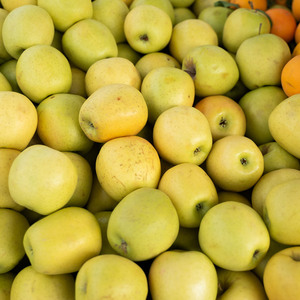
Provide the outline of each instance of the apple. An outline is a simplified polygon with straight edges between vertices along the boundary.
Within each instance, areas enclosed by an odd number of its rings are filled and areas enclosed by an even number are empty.
[[[85,84],[85,80],[86,72],[76,67],[72,67],[71,65],[72,79],[72,83],[70,88],[69,91],[70,94],[73,94],[81,96],[84,98],[87,98],[86,88]]]
[[[288,152],[284,149],[276,142],[270,142],[260,145],[259,148],[263,154],[264,160],[264,173],[267,173],[274,170],[284,168],[300,169],[300,163],[299,159],[295,157]]]
[[[92,64],[87,71],[85,77],[85,84],[87,96],[89,96],[98,89],[104,86],[111,84],[126,84],[130,85],[139,90],[141,86],[141,76],[138,70],[135,66],[129,59],[118,57],[111,57],[99,60]]]
[[[134,262],[124,257],[113,254],[105,254],[96,256],[88,260],[80,269],[77,274],[75,284],[75,296],[77,300],[90,299],[121,299],[128,300],[133,299],[138,300],[142,300],[146,299],[148,292],[147,278],[142,268]]]
[[[251,194],[251,200],[252,206],[262,217],[265,204],[266,198],[271,189],[277,185],[286,181],[294,179],[300,179],[300,171],[296,169],[290,168],[284,168],[280,169],[274,170],[264,174],[257,182],[253,187]]]
[[[172,21],[169,15],[163,10],[155,6],[147,4],[141,4],[143,5],[138,5],[131,9],[125,18],[124,25],[124,31],[126,39],[129,45],[136,51],[143,54],[159,51],[167,46],[171,38],[173,26],[172,25]]]
[[[253,187],[263,174],[264,162],[263,156],[257,145],[250,139],[244,136],[232,135],[221,138],[214,142],[211,151],[210,151],[206,160],[206,169],[207,173],[216,185],[221,189],[236,192],[240,192],[245,191]]]
[[[141,187],[127,194],[117,205],[113,210],[108,221],[107,232],[107,238],[112,248],[120,255],[135,261],[143,261],[151,259],[155,257],[159,254],[167,250],[174,242],[177,236],[179,229],[179,219],[175,208],[168,195],[159,189],[148,187]]]
[[[49,214],[63,207],[69,201],[75,190],[77,183],[78,177],[76,168],[70,159],[63,153],[47,146],[36,144],[28,147],[19,154],[14,160],[9,170],[8,183],[9,191],[13,200],[20,205],[44,215]]]
[[[170,248],[168,249],[171,250],[177,250],[196,251],[201,251],[198,239],[198,234],[199,228],[195,227],[196,228],[189,228],[180,226],[178,234],[174,242]]]
[[[128,84],[122,83],[116,83],[103,86],[90,95],[82,105],[79,111],[79,125],[87,137],[94,142],[103,143],[118,137],[136,135],[146,124],[148,117],[148,108],[142,93],[136,88]]]
[[[212,136],[208,120],[199,110],[194,107],[186,106],[176,106],[168,109],[161,113],[154,123],[153,132],[153,143],[161,158],[172,164],[176,164],[188,162],[200,165],[205,161],[212,147]]]
[[[202,45],[194,48],[187,52],[182,61],[182,70],[186,71],[194,80],[196,96],[203,97],[227,93],[235,86],[239,78],[239,70],[236,61],[227,51],[220,47],[215,45]]]
[[[118,53],[117,43],[112,33],[107,26],[93,18],[87,18],[89,19],[84,19],[77,22],[71,26],[63,33],[62,40],[62,44],[63,52],[65,55],[73,65],[85,71],[87,71],[92,64],[101,59],[109,57],[116,57]]]
[[[185,20],[190,19],[196,19],[196,15],[194,13],[190,8],[184,7],[176,7],[178,8],[174,8],[174,16],[175,18],[174,23],[173,27],[174,26],[179,23]]]
[[[269,300],[295,300],[299,298],[300,290],[299,283],[300,278],[299,259],[300,251],[300,247],[294,246],[282,250],[276,253],[271,257],[266,266],[263,278],[263,282],[265,290]]]
[[[161,177],[158,187],[158,189],[162,191],[168,195],[176,209],[181,227],[195,228],[199,227],[202,218],[210,208],[218,203],[218,194],[213,182],[203,169],[199,166],[192,163],[182,163],[169,168]]]
[[[262,283],[259,279],[253,272],[249,271],[234,271],[218,268],[217,271],[219,285],[218,286],[218,300],[241,299],[250,300],[254,299],[259,300],[268,300]]]
[[[81,128],[79,122],[79,113],[82,106],[85,103],[86,99],[79,95],[67,93],[58,93],[48,97],[41,102],[37,107],[38,118],[37,133],[43,143],[52,148],[61,151],[74,151],[72,152],[81,151],[85,152],[92,148],[93,142],[85,134]]]
[[[242,96],[238,102],[242,108],[245,114],[246,118],[246,131],[245,135],[254,141],[258,145],[274,141],[273,137],[270,132],[268,121],[270,114],[277,105],[287,98],[281,87],[273,85],[268,86],[263,86],[247,92]]]
[[[22,93],[18,85],[16,77],[16,68],[17,60],[15,59],[10,59],[0,64],[0,71],[5,77],[9,82],[12,89],[12,91],[20,93]]]
[[[160,114],[169,108],[180,105],[193,106],[195,95],[195,89],[193,80],[188,74],[179,68],[169,67],[160,67],[152,70],[144,77],[141,86],[141,92],[146,102],[148,109],[148,121],[153,125]]]
[[[152,144],[142,137],[136,136],[126,136],[113,139],[104,143],[100,150],[96,160],[95,166],[96,174],[101,186],[110,197],[117,201],[121,201],[126,195],[135,190],[142,187],[157,188],[161,173],[161,164],[158,152]]]
[[[91,0],[54,0],[50,1],[44,0],[37,0],[37,5],[45,9],[49,13],[52,18],[56,30],[61,32],[65,32],[68,28],[77,22],[84,19],[91,18],[93,14],[93,8]]]
[[[280,103],[274,108],[269,117],[268,122],[270,132],[276,142],[284,149],[292,155],[299,159],[300,157],[300,149],[299,151],[300,143],[299,134],[296,128],[298,128],[300,122],[299,118],[300,114],[300,94],[296,94],[287,98]]]
[[[10,296],[11,294],[11,287],[15,277],[15,274],[12,270],[11,272],[7,272],[2,274],[0,274],[0,298],[3,300],[11,300]]]
[[[212,300],[216,299],[218,287],[218,281],[216,269],[214,265],[208,257],[203,252],[197,251],[169,250],[155,257],[152,263],[151,263],[148,277],[149,289],[153,300],[183,299],[190,300],[196,299],[203,300]]]
[[[35,103],[39,103],[41,102],[50,95],[58,93],[67,93],[71,87],[72,81],[72,74],[70,64],[64,54],[52,46],[48,45],[36,45],[30,47],[23,51],[16,64],[16,76],[17,82],[21,90],[29,99]]]
[[[201,12],[201,11],[207,7],[211,6],[215,6],[215,3],[218,1],[216,0],[194,0],[191,7],[192,7],[192,9],[198,17]],[[229,1],[225,0],[224,2],[228,2]]]
[[[209,122],[212,135],[214,141],[219,139],[228,135],[239,135],[243,136],[246,131],[246,117],[244,112],[240,105],[235,101],[227,96],[221,95],[216,95],[214,96],[208,96],[201,99],[195,104],[195,108],[199,110],[205,115]]]
[[[187,8],[192,6],[195,1],[196,0],[170,0],[170,1],[174,8]]]
[[[241,202],[249,206],[251,206],[251,204],[250,199],[243,194],[239,192],[235,192],[222,190],[218,190],[218,201],[219,203],[229,201],[234,201]]]
[[[12,87],[9,82],[8,80],[3,73],[0,72],[0,91],[12,91]]]
[[[232,201],[227,201],[218,204],[209,209],[202,219],[199,229],[199,243],[202,250],[212,261],[217,266],[221,268],[233,271],[248,271],[255,268],[267,253],[270,243],[270,238],[268,230],[261,217],[253,208],[243,203]]]
[[[0,148],[9,148],[18,150],[22,151],[26,148],[33,136],[36,130],[38,122],[37,112],[35,107],[33,103],[24,95],[20,93],[12,91],[0,91],[0,126],[2,129],[0,132]]]
[[[63,52],[62,45],[62,37],[63,33],[55,29],[54,36],[52,41],[51,46],[55,47],[56,49],[62,52]]]
[[[72,274],[47,275],[38,272],[30,265],[20,270],[16,275],[11,288],[11,300],[19,300],[24,298],[34,300],[42,299],[47,300],[53,299],[62,300],[70,300],[74,299],[75,291],[75,281]]]
[[[36,5],[30,4],[27,5],[23,5],[14,9],[10,12],[8,14],[4,20],[2,27],[2,39],[5,48],[11,57],[18,59],[25,49],[35,45],[51,45],[54,37],[54,32],[55,30],[52,18],[46,10]]]
[[[37,0],[5,0],[1,0],[1,4],[5,10],[10,11],[11,11],[16,8],[23,5],[27,5],[30,4],[35,5],[37,4]]]
[[[0,274],[3,274],[12,271],[19,263],[24,256],[25,252],[23,246],[23,238],[29,226],[27,219],[19,212],[12,209],[4,208],[0,208],[0,235],[1,239],[0,252],[1,253],[0,260]]]
[[[124,22],[125,18],[129,11],[129,7],[121,0],[96,0],[92,2],[93,8],[93,18],[101,22],[109,28],[113,35],[117,43],[125,42],[126,40],[124,32]]]
[[[176,24],[173,28],[172,35],[168,46],[170,54],[180,63],[182,63],[188,52],[194,48],[203,45],[218,45],[218,39],[217,34],[213,28],[206,22],[202,20],[198,19],[188,19]]]
[[[25,233],[23,243],[26,254],[33,268],[38,272],[43,274],[52,275],[72,273],[78,271],[84,262],[100,253],[102,245],[102,240],[100,227],[95,215],[84,208],[78,207],[66,207],[46,216],[32,224]]]
[[[245,86],[251,90],[268,85],[280,85],[281,79],[281,72],[284,66],[291,57],[291,52],[288,44],[283,39],[276,35],[269,33],[265,33],[250,37],[243,41],[237,50],[236,55],[236,60],[240,73],[240,77]]]
[[[4,8],[0,8],[0,33],[1,31],[0,39],[0,63],[2,64],[7,61],[11,59],[12,59],[11,55],[8,53],[4,45],[2,37],[2,29],[4,21],[7,16],[9,12],[5,9]]]
[[[139,59],[143,56],[142,54],[136,51],[126,42],[121,42],[117,44],[118,50],[118,57],[120,57],[125,58],[129,60],[134,64],[136,64]]]
[[[257,35],[270,33],[271,29],[271,23],[268,18],[266,14],[259,10],[239,7],[233,11],[225,20],[223,28],[222,43],[226,50],[235,54],[243,41],[249,38]]]
[[[137,61],[135,65],[138,70],[140,74],[142,79],[151,71],[154,69],[161,67],[170,67],[181,68],[180,64],[175,58],[168,54],[163,52],[152,52],[154,53],[149,53],[144,55]]]

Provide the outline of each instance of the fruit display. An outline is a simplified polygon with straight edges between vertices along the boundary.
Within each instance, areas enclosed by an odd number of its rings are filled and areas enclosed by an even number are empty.
[[[300,0],[0,0],[0,300],[215,300],[300,300]]]

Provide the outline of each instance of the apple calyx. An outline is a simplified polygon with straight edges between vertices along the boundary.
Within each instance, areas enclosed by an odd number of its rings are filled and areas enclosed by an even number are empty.
[[[300,261],[300,253],[295,253],[293,250],[290,257],[295,261],[298,262]]]
[[[257,257],[260,252],[258,249],[256,249],[253,254],[253,258],[256,259],[257,259]]]
[[[185,66],[185,67],[184,71],[190,75],[193,80],[196,76],[196,70],[194,62],[192,58],[190,58],[186,61]]]
[[[121,240],[121,244],[120,245],[116,244],[114,245],[119,248],[122,252],[123,253],[126,255],[127,253],[127,245],[126,240],[125,242],[122,238]]]
[[[200,146],[198,147],[194,150],[194,156],[197,156],[201,151],[201,147]]]
[[[228,122],[225,118],[221,117],[221,119],[219,123],[220,126],[224,128],[228,125]]]
[[[248,160],[245,158],[241,158],[240,161],[243,166],[246,166],[248,164]]]
[[[142,34],[144,35],[140,35],[139,38],[140,40],[145,42],[149,41],[149,38],[147,34]]]

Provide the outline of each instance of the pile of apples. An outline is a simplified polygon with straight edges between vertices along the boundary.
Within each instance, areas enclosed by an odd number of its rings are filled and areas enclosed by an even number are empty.
[[[288,42],[271,31],[272,26],[266,14],[254,8],[236,7],[211,0],[1,0],[0,14],[0,299],[60,300],[103,299],[211,300],[215,299],[300,300],[300,94],[288,95],[281,83],[281,74],[284,67],[292,58],[294,41]],[[269,7],[281,5],[268,2]]]

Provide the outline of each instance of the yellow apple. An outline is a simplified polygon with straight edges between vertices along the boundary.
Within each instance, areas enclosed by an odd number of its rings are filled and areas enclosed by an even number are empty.
[[[254,186],[263,174],[264,162],[263,156],[257,145],[251,140],[245,136],[229,135],[215,141],[209,154],[206,160],[206,169],[208,174],[216,185],[221,189],[236,192],[241,192],[249,189]]]
[[[41,7],[33,4],[27,4],[16,8],[9,12],[2,25],[2,37],[5,48],[12,58],[18,59],[24,50],[35,45],[51,45],[54,37],[54,32],[55,30],[53,20],[47,11]]]
[[[233,271],[247,271],[255,268],[267,253],[270,243],[270,238],[268,230],[261,217],[253,208],[245,204],[234,201],[227,201],[218,204],[209,209],[202,219],[199,230],[199,243],[202,250],[212,261],[216,266]]]
[[[9,59],[1,64],[0,67],[0,72],[3,73],[3,74],[9,82],[11,87],[14,92],[22,93],[18,85],[16,77],[16,68],[17,60],[15,59]]]
[[[218,193],[218,201],[219,203],[229,201],[234,201],[241,202],[249,206],[251,206],[252,205],[249,199],[244,195],[242,193],[229,191],[219,190]]]
[[[0,91],[12,91],[12,85],[11,87],[10,83],[3,73],[0,72]]]
[[[88,260],[80,269],[76,277],[75,286],[75,296],[77,300],[91,299],[106,299],[139,300],[143,300],[147,298],[148,290],[147,278],[146,275],[140,266],[134,262],[124,257],[113,254],[108,254],[104,255],[99,255]]]
[[[11,300],[11,287],[15,277],[15,274],[12,270],[11,272],[7,272],[2,274],[0,274],[0,299],[5,300]]]
[[[76,168],[70,159],[64,153],[44,145],[38,144],[28,147],[19,154],[14,160],[9,171],[8,182],[9,191],[14,201],[23,206],[44,215],[49,214],[63,207],[69,201],[75,190],[77,183],[78,177]]]
[[[199,228],[189,228],[180,226],[178,234],[172,246],[168,249],[172,250],[201,251],[201,250],[198,239],[198,234]]]
[[[148,121],[153,124],[161,113],[169,108],[180,105],[189,106],[193,106],[195,95],[195,89],[193,80],[188,74],[179,68],[169,67],[159,67],[161,68],[156,68],[149,72],[144,78],[141,85],[141,92],[143,95],[148,108]]]
[[[286,248],[276,253],[271,257],[266,266],[263,279],[265,290],[269,300],[295,300],[299,299],[300,289],[299,285],[300,275],[299,261],[300,253],[300,247],[296,246],[294,247]]]
[[[192,6],[195,1],[196,0],[170,0],[170,1],[172,4],[174,8],[188,8]]]
[[[149,187],[142,187],[131,192],[124,197],[113,210],[108,221],[107,232],[107,237],[111,246],[117,253],[134,261],[142,261],[154,258],[159,254],[167,250],[174,242],[177,236],[179,229],[179,219],[175,208],[168,195],[161,190]]]
[[[142,57],[142,54],[138,52],[133,49],[132,48],[127,42],[122,42],[117,44],[118,50],[118,57],[120,57],[125,58],[129,60],[134,64]]]
[[[19,271],[16,275],[11,288],[11,300],[19,300],[24,299],[39,300],[37,299],[52,300],[54,299],[59,300],[73,300],[75,295],[75,281],[72,274],[47,275],[38,272],[30,265],[29,265]]]
[[[188,19],[196,19],[196,15],[194,13],[190,8],[184,7],[178,7],[174,8],[175,19],[174,22],[174,26],[179,23]]]
[[[0,60],[1,64],[11,59],[12,59],[11,55],[8,53],[4,45],[2,37],[2,31],[3,23],[5,19],[8,14],[9,13],[7,9],[1,8],[0,9],[0,33],[1,31],[0,38]]]
[[[12,271],[18,264],[24,256],[25,252],[23,246],[23,238],[26,232],[29,227],[29,224],[27,220],[21,213],[11,209],[4,208],[0,208],[0,237],[1,241],[0,248],[0,274],[3,274]]]
[[[71,87],[72,81],[72,74],[69,62],[63,53],[52,46],[46,45],[35,45],[23,51],[16,64],[16,76],[18,85],[24,94],[31,100],[36,103],[39,103],[50,95],[58,93],[67,93]]]
[[[213,96],[208,96],[201,99],[196,103],[195,108],[199,109],[206,117],[208,119],[213,139],[215,141],[223,137],[230,135],[245,135],[246,129],[246,117],[244,112],[240,105],[235,101],[227,96],[221,95],[217,95]]]
[[[204,8],[211,6],[215,6],[215,2],[216,4],[217,0],[194,0],[193,4],[192,5],[192,9],[194,13],[198,16]],[[229,2],[226,0],[225,0],[225,2]]]
[[[78,271],[84,262],[100,253],[102,245],[102,240],[100,227],[95,215],[84,208],[78,207],[67,207],[59,210],[37,221],[31,225],[25,233],[23,242],[25,251],[32,266],[37,272],[49,275],[64,274]]]
[[[193,163],[199,165],[203,163],[207,157],[212,147],[212,136],[209,124],[207,118],[196,108],[188,106],[175,106],[166,110],[157,118],[153,128],[153,139],[154,145],[160,156],[165,160],[173,164],[177,164],[187,162]]]
[[[68,93],[72,94],[79,95],[85,98],[87,97],[86,89],[85,84],[85,80],[86,72],[76,67],[71,67],[72,77],[72,83]]]
[[[35,132],[37,127],[38,121],[37,112],[35,107],[33,103],[24,95],[20,93],[11,91],[0,91],[0,125],[1,129],[0,134],[0,148],[9,148],[18,150],[22,151],[27,147]]]
[[[37,0],[1,0],[1,3],[4,9],[7,9],[5,10],[10,11],[20,6],[26,5],[30,4],[35,5],[37,4]]]
[[[171,299],[178,300],[182,299],[189,300],[199,299],[200,300],[215,300],[217,295],[218,285],[218,281],[216,269],[214,265],[206,255],[199,251],[169,250],[155,257],[151,264],[148,277],[149,289],[153,300],[167,300]]]
[[[132,86],[139,90],[141,85],[141,76],[139,72],[133,63],[129,59],[118,57],[112,57],[110,58],[105,58],[97,61],[90,66],[86,73],[85,80],[86,91],[88,96],[89,96],[98,89],[104,86],[111,84],[127,84]]]
[[[148,118],[148,108],[142,93],[136,88],[130,85],[123,83],[116,83],[103,86],[90,95],[82,105],[79,112],[79,124],[86,136],[91,140],[99,143],[103,143],[115,138],[135,135],[145,126]]]
[[[178,214],[180,225],[183,227],[195,228],[199,227],[202,218],[210,208],[218,203],[218,198],[217,191],[212,181],[202,168],[192,163],[182,163],[168,169],[162,176],[159,183],[158,188],[169,196]]]

